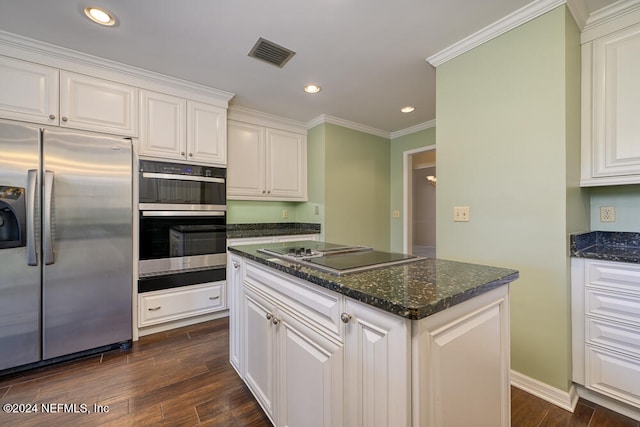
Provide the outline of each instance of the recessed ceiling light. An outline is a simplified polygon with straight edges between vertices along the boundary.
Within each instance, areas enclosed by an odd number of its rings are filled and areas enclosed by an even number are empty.
[[[319,86],[315,84],[309,84],[304,87],[304,91],[308,93],[313,94],[317,93],[321,90],[320,86]]]
[[[415,109],[415,107],[411,106],[406,106],[402,108],[401,107],[401,112],[406,113],[410,113],[414,111]]]
[[[111,26],[115,25],[116,21],[113,15],[105,10],[100,8],[92,7],[88,7],[84,9],[85,15],[91,20],[96,23],[105,26]]]

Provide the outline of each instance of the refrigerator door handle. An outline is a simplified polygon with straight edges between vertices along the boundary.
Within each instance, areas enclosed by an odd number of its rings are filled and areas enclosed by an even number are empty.
[[[54,255],[52,237],[52,227],[51,223],[52,219],[52,199],[54,179],[54,173],[50,171],[45,171],[44,176],[44,201],[43,224],[43,236],[44,258],[44,265],[50,265],[55,262]]]
[[[38,263],[35,234],[35,205],[36,197],[37,175],[38,171],[36,169],[28,170],[27,181],[27,224],[26,237],[28,265],[37,267]]]

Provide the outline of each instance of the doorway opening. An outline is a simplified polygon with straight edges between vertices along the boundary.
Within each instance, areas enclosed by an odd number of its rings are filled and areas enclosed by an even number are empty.
[[[404,246],[404,252],[421,256],[436,257],[436,187],[437,183],[436,166],[436,151],[435,146],[430,146],[408,151],[404,153]]]

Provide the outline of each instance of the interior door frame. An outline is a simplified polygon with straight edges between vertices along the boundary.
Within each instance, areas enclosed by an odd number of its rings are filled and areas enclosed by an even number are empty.
[[[426,146],[408,150],[403,152],[403,252],[408,254],[412,253],[412,242],[413,214],[412,209],[413,205],[412,194],[412,161],[413,155],[427,151],[436,150],[436,144]]]

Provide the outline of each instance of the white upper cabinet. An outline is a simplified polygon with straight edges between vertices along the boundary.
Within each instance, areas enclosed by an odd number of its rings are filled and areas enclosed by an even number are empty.
[[[141,118],[139,154],[171,159],[184,160],[186,156],[186,99],[150,91],[142,90],[140,96],[140,112]]]
[[[0,64],[0,117],[36,123],[57,125],[58,121],[59,73],[57,69],[41,65],[5,57],[1,57]]]
[[[583,73],[582,154],[582,167],[581,186],[589,186],[640,183],[640,78],[640,24],[636,24],[589,41],[582,46]]]
[[[131,136],[137,136],[138,130],[138,90],[133,87],[114,82],[65,71],[60,71],[60,126],[81,129],[97,131],[112,134]]]
[[[139,155],[160,158],[221,165],[226,165],[226,109],[220,107],[152,91],[142,90],[140,98],[141,125]]]
[[[187,137],[188,157],[203,162],[225,165],[227,163],[226,142],[226,109],[216,106],[189,100],[187,103]]]
[[[232,120],[228,121],[228,151],[229,161],[227,195],[229,199],[258,200],[280,200],[303,201],[307,200],[307,145],[306,134],[273,128],[266,126]]]

